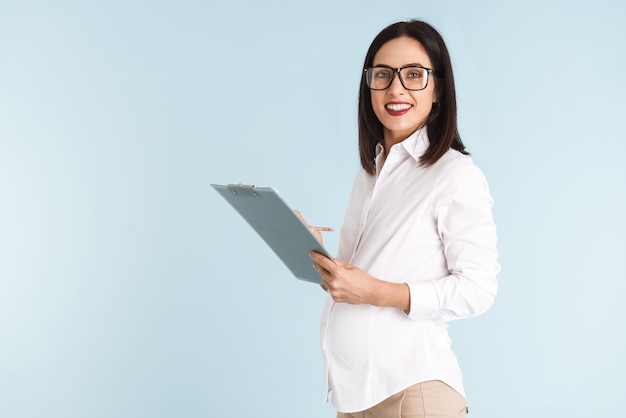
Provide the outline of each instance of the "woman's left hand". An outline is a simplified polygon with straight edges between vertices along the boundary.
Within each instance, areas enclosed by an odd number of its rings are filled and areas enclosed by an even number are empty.
[[[334,301],[355,304],[374,304],[376,293],[376,286],[380,281],[362,270],[340,260],[335,259],[334,263],[323,255],[313,252],[310,256],[315,263],[314,267],[318,272],[322,278],[323,282],[322,286],[329,292]]]
[[[383,281],[352,265],[337,259],[333,261],[318,253],[312,252],[309,257],[315,262],[314,267],[318,272],[323,280],[322,287],[328,291],[335,302],[342,302],[352,304],[368,304],[376,306],[385,306],[399,308],[408,314],[410,307],[410,289],[405,283],[394,283]]]

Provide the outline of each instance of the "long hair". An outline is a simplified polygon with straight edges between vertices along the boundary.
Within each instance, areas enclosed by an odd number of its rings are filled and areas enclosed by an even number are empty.
[[[430,143],[426,151],[420,158],[420,165],[427,166],[434,164],[451,148],[459,151],[464,154],[468,154],[458,132],[457,123],[457,111],[455,87],[450,57],[444,41],[439,32],[430,25],[422,21],[415,20],[404,22],[397,22],[383,29],[374,39],[368,50],[364,61],[363,70],[373,65],[373,59],[380,48],[388,41],[402,37],[409,37],[418,41],[424,48],[431,61],[433,68],[432,75],[435,79],[435,90],[437,99],[426,121],[426,127]],[[358,118],[359,144],[361,165],[370,175],[375,173],[374,161],[376,144],[383,141],[383,126],[374,113],[371,102],[371,92],[366,83],[365,72],[362,73],[359,95]]]

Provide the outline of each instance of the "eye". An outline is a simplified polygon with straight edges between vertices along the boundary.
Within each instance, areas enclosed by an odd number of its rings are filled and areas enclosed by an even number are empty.
[[[374,76],[379,79],[386,79],[392,77],[392,71],[387,69],[376,69],[374,73]]]
[[[413,69],[409,69],[406,74],[406,77],[409,78],[419,78],[423,77],[423,70]]]

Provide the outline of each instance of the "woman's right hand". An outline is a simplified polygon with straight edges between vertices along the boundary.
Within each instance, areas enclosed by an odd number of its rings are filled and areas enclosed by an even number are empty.
[[[300,211],[296,210],[293,210],[296,214],[310,230],[320,243],[323,243],[323,238],[321,232],[314,227],[309,224],[308,223],[303,216]],[[319,284],[324,291],[328,292],[328,288],[323,284]]]
[[[321,232],[307,222],[303,216],[300,211],[296,210],[294,211],[296,214],[310,230],[320,243],[323,243],[323,238]]]

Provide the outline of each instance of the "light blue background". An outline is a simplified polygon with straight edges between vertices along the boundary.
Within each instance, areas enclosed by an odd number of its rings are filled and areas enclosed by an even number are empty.
[[[382,1],[337,2],[249,1],[0,1],[0,416],[8,418],[59,417],[334,417],[333,408],[323,404],[322,364],[318,344],[318,318],[325,295],[316,286],[293,279],[278,259],[208,184],[240,182],[274,186],[313,223],[340,228],[349,189],[358,165],[356,138],[356,102],[361,63],[372,38],[387,24],[416,16],[429,21],[443,33],[451,52],[456,75],[461,135],[491,184],[503,268],[496,306],[482,317],[450,324],[455,350],[463,367],[472,417],[607,417],[622,413],[626,371],[624,331],[626,177],[624,120],[626,12],[619,1],[550,2]],[[328,248],[335,253],[338,232],[325,235]]]

